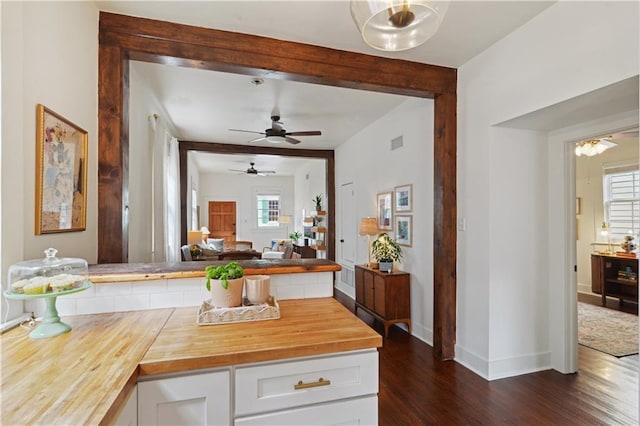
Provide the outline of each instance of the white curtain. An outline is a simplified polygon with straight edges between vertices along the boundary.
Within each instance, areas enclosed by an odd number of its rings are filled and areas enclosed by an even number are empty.
[[[164,231],[166,251],[165,258],[167,262],[178,262],[181,260],[180,253],[180,225],[179,221],[180,215],[179,208],[180,204],[179,193],[179,164],[178,143],[177,139],[166,133],[166,152],[164,166],[164,196],[165,200],[164,207]]]

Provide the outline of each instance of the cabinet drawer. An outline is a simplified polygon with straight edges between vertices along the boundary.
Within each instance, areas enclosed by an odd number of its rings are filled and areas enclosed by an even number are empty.
[[[375,395],[378,391],[378,354],[376,350],[351,353],[344,353],[339,355],[262,365],[243,367],[235,369],[236,389],[236,416],[259,413],[365,395]],[[303,386],[295,388],[301,381]]]
[[[284,410],[278,412],[236,419],[234,424],[246,426],[253,425],[275,425],[290,426],[307,425],[312,426],[319,425],[377,425],[378,421],[378,405],[376,396],[372,396],[353,400],[333,402],[314,406],[295,409]]]

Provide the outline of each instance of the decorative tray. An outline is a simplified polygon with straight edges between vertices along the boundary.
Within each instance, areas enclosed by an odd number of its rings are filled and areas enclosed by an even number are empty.
[[[243,301],[243,306],[230,308],[216,308],[210,304],[210,299],[204,301],[199,309],[197,321],[198,325],[212,325],[228,323],[256,321],[278,319],[280,315],[279,305],[273,296],[270,296],[267,302],[262,304],[251,305],[246,298]]]

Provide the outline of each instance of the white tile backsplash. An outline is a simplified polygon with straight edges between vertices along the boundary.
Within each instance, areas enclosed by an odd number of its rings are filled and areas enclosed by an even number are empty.
[[[65,316],[162,308],[200,306],[202,301],[211,297],[206,289],[204,278],[183,278],[179,279],[166,279],[147,281],[108,283],[94,284],[90,289],[56,298],[56,305],[59,315]],[[333,297],[333,272],[318,273],[279,274],[270,276],[271,294],[279,300],[324,297]],[[25,301],[25,312],[34,312],[36,317],[42,317],[45,311],[45,304],[43,299],[34,299]]]

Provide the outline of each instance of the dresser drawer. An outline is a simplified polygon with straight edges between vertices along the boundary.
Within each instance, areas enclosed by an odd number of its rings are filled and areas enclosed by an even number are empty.
[[[310,426],[343,425],[378,425],[378,405],[376,396],[370,396],[361,398],[342,401],[330,402],[313,406],[286,410],[236,419],[234,424],[238,426],[270,425],[289,426],[297,426],[301,425]]]
[[[343,353],[339,355],[236,368],[235,375],[236,416],[259,413],[365,395],[376,395],[378,391],[378,353],[375,349],[352,353]]]

